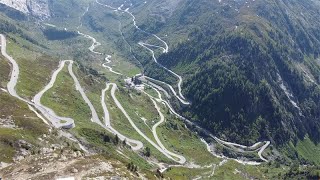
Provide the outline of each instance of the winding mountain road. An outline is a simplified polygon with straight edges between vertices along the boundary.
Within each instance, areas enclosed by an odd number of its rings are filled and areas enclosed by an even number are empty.
[[[178,96],[176,92],[171,85],[159,80],[157,80],[153,78],[147,76],[143,76],[140,78],[146,78],[144,79],[149,80],[157,82],[165,85],[169,87],[169,88],[173,94],[182,104],[186,105],[190,105],[190,103],[189,102],[184,100]],[[165,93],[168,94],[168,92],[164,89],[162,88]]]
[[[54,122],[52,121],[50,122],[54,124],[59,122],[63,122],[63,121],[70,125],[70,128],[75,126],[74,121],[73,119],[66,117],[61,117],[55,114],[55,112],[51,109],[45,106],[41,103],[41,98],[44,94],[47,91],[53,87],[56,80],[57,76],[64,66],[66,61],[61,61],[58,68],[52,75],[50,82],[37,94],[35,96],[32,101],[34,102],[34,104],[45,109],[45,111],[53,117],[54,117]]]
[[[270,145],[271,142],[270,141],[266,141],[266,144],[262,146],[258,153],[259,156],[261,160],[266,161],[264,162],[268,162],[268,160],[263,157],[262,154],[266,148]]]
[[[9,93],[10,94],[18,99],[19,99],[26,102],[26,100],[20,97],[16,92],[15,87],[17,83],[19,76],[19,67],[15,60],[10,56],[7,54],[6,49],[7,44],[5,43],[7,42],[5,36],[2,34],[0,34],[1,40],[1,52],[4,57],[11,63],[11,68],[12,68],[10,80],[7,85],[7,89]]]
[[[266,141],[264,142],[265,144],[259,148],[258,146],[263,142],[258,142],[251,146],[246,146],[235,143],[224,141],[213,135],[209,132],[203,128],[192,122],[186,118],[177,113],[168,102],[162,99],[161,94],[158,89],[157,89],[151,85],[145,84],[145,85],[150,87],[157,92],[158,96],[158,98],[152,97],[155,99],[159,102],[162,102],[169,108],[170,112],[187,123],[195,127],[218,142],[218,143],[222,143],[222,144],[239,148],[242,148],[242,152],[246,152],[247,150],[245,149],[251,149],[254,151],[258,151],[258,154],[261,160],[268,162],[268,160],[263,157],[262,154],[266,148],[270,145],[270,141]],[[244,161],[237,159],[233,159],[236,160],[238,162],[243,164],[256,165],[260,164],[259,162],[249,161]],[[222,158],[227,158],[224,156],[219,156],[213,153],[212,152],[212,151],[208,149],[208,151],[217,157]],[[204,140],[201,141],[203,141],[208,145]],[[149,96],[153,97],[150,95],[149,95]]]
[[[175,76],[179,79],[178,83],[177,87],[178,85],[179,97],[177,94],[171,85],[170,85],[166,83],[170,88],[171,90],[174,94],[174,96],[178,98],[180,102],[186,105],[189,105],[190,103],[186,101],[184,96],[183,96],[181,87],[183,82],[183,81],[182,77],[173,71],[167,68],[158,62],[155,56],[154,52],[151,48],[147,47],[150,44],[143,43],[141,42],[137,43],[149,51],[152,55],[152,57],[155,63],[156,63],[161,67],[169,72]],[[153,45],[152,47],[157,47]],[[163,83],[165,82],[159,81]]]
[[[12,96],[36,108],[43,115],[50,121],[53,126],[58,128],[62,127],[66,128],[70,128],[74,127],[74,121],[71,119],[57,116],[53,111],[51,111],[44,106],[43,105],[34,103],[28,100],[23,98],[18,95],[15,89],[19,76],[19,67],[17,63],[12,57],[7,54],[6,49],[6,39],[4,35],[0,33],[1,43],[1,54],[10,62],[12,70],[11,71],[11,75],[10,80],[7,85],[8,93]],[[40,114],[36,113],[37,117]],[[65,121],[60,121],[63,120]]]
[[[179,163],[182,164],[184,164],[186,161],[185,157],[182,156],[171,152],[172,151],[166,150],[168,149],[164,146],[159,138],[156,130],[158,126],[162,124],[162,123],[166,121],[165,120],[164,115],[162,113],[160,108],[156,102],[152,97],[153,96],[149,96],[158,112],[158,113],[160,117],[160,121],[155,124],[152,128],[152,132],[155,139],[159,146],[168,153],[168,154],[177,158],[180,159]]]
[[[158,139],[157,142],[161,144],[159,147],[156,143],[155,143],[140,130],[135,124],[116,97],[115,94],[115,93],[117,89],[117,85],[114,83],[108,83],[113,86],[112,87],[111,91],[111,95],[114,101],[117,106],[122,112],[128,120],[131,125],[140,136],[141,136],[147,141],[155,148],[167,157],[180,164],[184,164],[186,161],[186,160],[183,156],[177,155],[169,151],[164,147],[158,137]],[[158,136],[156,134],[155,138],[157,139]],[[162,121],[164,121],[164,117],[161,118],[163,118]],[[153,128],[154,129],[156,129],[157,126]],[[179,160],[175,159],[178,158]],[[162,123],[161,121],[160,125]],[[161,145],[163,146],[161,147],[160,147]],[[174,158],[175,156],[177,158]],[[172,157],[173,155],[174,157]]]
[[[157,81],[168,86],[175,96],[182,104],[189,105],[190,103],[186,101],[181,91],[181,86],[183,81],[182,77],[177,74],[169,69],[158,63],[153,50],[151,48],[161,48],[163,53],[167,53],[169,48],[166,42],[156,35],[147,32],[139,28],[136,22],[136,17],[127,9],[122,11],[122,6],[115,8],[111,6],[103,4],[96,0],[96,3],[116,11],[120,11],[124,13],[128,13],[132,18],[133,24],[135,28],[141,31],[153,36],[160,41],[166,46],[163,47],[142,42],[139,42],[138,44],[148,50],[152,55],[154,62],[158,64],[166,70],[171,73],[179,79],[178,86],[179,91],[177,94],[171,85],[168,84],[161,81],[146,77],[145,78]],[[146,135],[142,133],[134,123],[115,96],[115,92],[117,88],[117,85],[113,83],[108,83],[102,93],[105,94],[111,85],[112,86],[111,95],[114,101],[118,107],[126,117],[129,121],[133,128],[145,139],[152,145],[161,152],[169,158],[174,160],[182,164],[186,161],[184,157],[176,154],[172,153],[165,148],[157,136],[156,129],[160,124],[164,122],[164,117],[160,110],[155,101],[151,98],[158,112],[160,117],[160,121],[153,126],[152,131],[155,138],[159,146],[149,139]],[[198,126],[197,127],[209,134],[213,138],[220,143],[224,143],[224,144],[229,146],[233,146],[237,148],[253,148],[253,149],[261,144],[261,142],[259,142],[250,147],[224,141],[214,136],[207,131]],[[161,97],[161,93],[157,90],[159,97],[157,100],[166,104],[172,113],[178,117],[184,120],[190,124],[195,125],[192,122],[175,112],[168,102],[163,100]],[[96,39],[88,35],[83,34],[79,32],[83,36],[92,40],[93,44],[89,48],[90,51],[97,54],[103,54],[93,50],[98,46],[101,45]],[[108,113],[106,105],[102,103],[105,113],[105,120],[106,126],[110,127],[110,118],[106,116]],[[264,150],[269,146],[270,142],[266,142],[265,146],[262,146],[258,153],[261,159],[265,161],[265,159],[261,155]],[[109,58],[112,58],[108,55],[105,60],[109,63],[111,62]],[[104,64],[101,66],[108,68],[112,73],[112,69]],[[171,156],[181,159],[178,161]],[[102,95],[102,99],[104,99],[105,95]],[[130,44],[130,51],[132,51]],[[115,74],[121,74],[116,72],[115,72]],[[122,32],[120,31],[122,35],[123,36]]]
[[[206,145],[207,149],[207,151],[211,153],[214,156],[221,159],[228,160],[233,160],[241,164],[246,165],[260,165],[261,163],[262,162],[250,161],[245,161],[240,159],[232,158],[227,157],[223,155],[219,155],[215,153],[213,149],[211,149],[211,146],[203,139],[200,140]]]
[[[117,89],[117,85],[114,83],[107,83],[106,88],[101,91],[101,104],[103,108],[105,125],[100,120],[94,107],[79,82],[72,69],[73,64],[73,60],[67,60],[61,61],[57,70],[53,74],[49,83],[33,98],[33,102],[24,99],[18,95],[15,89],[19,75],[19,66],[13,58],[6,53],[6,40],[4,35],[0,34],[1,40],[1,54],[11,63],[12,67],[11,77],[7,87],[9,94],[27,103],[32,107],[33,106],[38,110],[56,127],[70,127],[68,128],[75,127],[74,120],[70,118],[57,116],[53,110],[41,104],[41,98],[45,92],[52,88],[60,71],[62,70],[66,62],[69,62],[68,70],[75,83],[76,90],[79,91],[82,97],[91,110],[92,116],[91,121],[96,123],[107,130],[117,135],[121,140],[125,140],[129,143],[133,150],[139,150],[143,148],[142,142],[125,137],[113,128],[111,126],[109,112],[105,103],[105,94],[112,85],[111,95],[115,103],[128,120],[131,125],[135,130],[140,135],[154,147],[167,157],[180,164],[184,164],[187,160],[182,156],[169,151],[162,143],[159,138],[156,131],[157,127],[165,121],[165,119],[158,105],[155,100],[162,102],[168,107],[173,114],[193,125],[195,124],[177,113],[174,110],[168,102],[162,99],[161,94],[157,89],[153,87],[158,93],[158,98],[153,97],[148,94],[157,110],[161,120],[152,127],[152,132],[157,144],[145,135],[135,124],[117,99],[115,93]],[[160,82],[168,86],[175,96],[184,104],[188,105],[190,103],[186,101],[181,92],[181,86],[183,81],[182,77],[169,69],[158,63],[153,50],[149,47],[159,48],[162,49],[163,53],[167,53],[169,48],[166,42],[154,34],[148,33],[156,38],[163,43],[165,47],[140,42],[139,45],[151,52],[153,60],[166,70],[178,77],[179,81],[178,85],[179,91],[179,96],[170,84],[168,84],[161,81],[146,77],[147,78]],[[102,55],[104,54],[94,50],[96,47],[102,45],[96,39],[88,35],[81,33],[79,30],[78,33],[86,38],[91,39],[93,43],[88,49],[93,53]],[[234,146],[238,148],[255,148],[262,143],[261,142],[249,147],[234,143],[232,143],[221,140],[210,134],[215,140],[230,146]],[[134,26],[138,29],[146,33],[145,31],[140,29],[136,24],[135,17],[128,9],[124,10],[120,8],[115,8],[113,9],[128,13],[133,19]],[[271,144],[267,140],[265,144],[261,147],[258,153],[259,157],[264,161],[268,161],[262,156],[263,151]],[[121,76],[121,73],[112,71],[112,68],[104,64],[103,67],[109,68],[110,71]],[[106,63],[110,63],[111,56],[107,54]],[[199,128],[204,131],[207,132],[206,130],[196,125]],[[111,6],[103,5],[110,8]],[[38,112],[37,115],[42,116]],[[98,0],[95,1],[99,4]]]
[[[107,68],[109,71],[117,75],[124,75],[122,73],[113,70],[113,68],[105,64],[108,64],[108,62],[105,63],[103,64],[102,65],[104,68]],[[110,62],[109,63],[110,63]]]
[[[108,91],[110,86],[114,84],[108,83],[106,85],[106,88],[102,90],[101,100],[101,104],[103,108],[104,114],[105,125],[106,129],[107,129],[111,132],[115,134],[119,137],[119,139],[123,141],[126,140],[127,143],[129,143],[132,149],[132,150],[136,151],[142,149],[143,147],[143,143],[140,141],[131,139],[127,137],[126,137],[120,133],[111,126],[110,117],[110,115],[107,106],[105,102],[105,97],[106,91]],[[135,145],[132,145],[133,144]]]
[[[93,37],[89,35],[82,33],[79,31],[78,30],[78,34],[81,35],[86,38],[92,40],[92,45],[87,49],[91,50],[89,51],[95,54],[102,55],[103,55],[103,53],[95,51],[95,48],[101,45],[101,43],[99,42]],[[123,75],[119,72],[114,71],[112,67],[107,65],[107,64],[111,63],[111,59],[110,61],[111,55],[107,55],[105,59],[107,62],[102,64],[103,67],[109,69],[109,71],[117,75]]]
[[[116,99],[115,94],[115,90],[117,89],[117,85],[114,83],[106,83],[106,88],[102,90],[101,100],[101,104],[103,108],[105,116],[104,115],[105,125],[111,132],[117,133],[120,139],[126,139],[128,143],[129,142],[135,143],[139,146],[135,149],[139,149],[143,147],[143,144],[139,141],[132,140],[128,138],[125,137],[119,133],[113,128],[111,127],[109,111],[105,103],[105,94],[111,85],[112,86],[111,93],[111,95],[115,102],[118,107],[129,121],[133,128],[145,139],[166,156],[171,159],[181,164],[185,163],[186,159],[182,156],[178,155],[167,150],[163,145],[159,139],[156,132],[156,128],[162,123],[164,122],[164,117],[156,103],[155,106],[157,109],[161,118],[161,121],[156,124],[153,128],[153,134],[157,142],[160,146],[160,147],[156,144],[144,134],[140,131],[140,130],[134,123],[130,117],[124,109],[119,101]],[[94,50],[96,47],[101,45],[101,43],[97,42],[96,39],[89,35],[82,33],[79,30],[78,33],[86,38],[90,39],[93,43],[92,44],[88,49],[93,53],[101,55],[103,54]],[[123,74],[113,71],[111,67],[106,65],[106,64],[111,63],[111,55],[107,55],[105,59],[106,63],[102,64],[102,66],[109,69],[109,71],[113,73],[118,75],[122,75]],[[163,48],[163,52],[167,52],[167,49]],[[179,159],[178,161],[174,158],[172,157],[175,157]],[[174,93],[176,94],[172,87],[171,87]],[[85,12],[83,15],[86,14]],[[86,99],[86,97],[83,98]],[[161,46],[156,46],[159,47]]]
[[[91,121],[99,125],[107,130],[112,133],[118,136],[121,141],[126,140],[133,150],[139,150],[143,148],[143,144],[139,141],[133,140],[124,136],[110,126],[107,126],[103,124],[100,120],[98,115],[93,105],[87,96],[79,81],[73,71],[73,63],[75,63],[71,60],[64,60],[63,62],[62,60],[58,69],[53,75],[51,80],[47,86],[38,94],[35,96],[34,101],[38,103],[39,101],[40,103],[41,98],[46,91],[53,87],[55,81],[58,74],[63,68],[66,62],[69,62],[68,69],[68,71],[74,81],[76,90],[81,94],[81,96],[86,103],[90,109],[92,117],[91,116]],[[102,105],[104,109],[104,116],[109,118],[105,118],[105,119],[109,120],[109,125],[110,123],[109,113],[105,107],[104,99],[104,95],[102,99],[101,98]],[[74,120],[70,118],[69,117],[70,121],[74,121]]]
[[[95,48],[101,45],[101,43],[99,42],[93,37],[89,35],[83,33],[79,31],[76,32],[80,35],[81,35],[86,38],[91,40],[92,42],[91,46],[88,48],[91,52],[95,54],[102,55],[103,53],[98,52],[94,50]]]
[[[102,122],[101,122],[95,109],[93,105],[89,99],[84,91],[84,90],[80,84],[77,78],[73,72],[73,61],[69,60],[68,59],[69,63],[68,70],[75,83],[76,90],[79,91],[83,99],[89,107],[92,115],[91,121],[96,123],[102,126],[103,126]]]
[[[92,42],[91,46],[88,48],[90,52],[95,53],[93,54],[103,55],[103,53],[95,51],[96,47],[101,46],[101,43],[99,42],[93,37],[87,34],[85,34],[81,32],[78,29],[77,33],[80,35],[81,35],[86,38],[91,40]],[[121,73],[114,71],[112,67],[107,65],[107,64],[111,63],[111,59],[110,61],[111,55],[107,55],[105,59],[106,61],[106,63],[104,63],[101,65],[105,68],[109,69],[109,71],[113,73],[118,75],[122,75]],[[79,17],[79,21],[80,25],[76,28],[79,29],[81,26],[82,28],[82,21],[81,21],[83,17],[87,14],[89,10],[89,5],[86,9],[86,11]]]
[[[105,101],[106,97],[105,99],[106,91],[110,90],[109,89],[110,84],[106,83],[106,88],[102,90],[101,97],[101,103],[104,113],[104,121],[106,126],[109,127],[111,126],[110,117],[110,115],[106,104]]]
[[[181,88],[183,81],[182,77],[176,73],[162,65],[163,64],[158,63],[157,59],[155,58],[154,51],[148,47],[147,46],[155,47],[160,48],[163,50],[163,53],[168,53],[169,49],[169,47],[167,43],[165,41],[155,34],[150,33],[140,28],[139,27],[136,22],[136,17],[128,10],[130,9],[124,9],[126,10],[121,9],[121,6],[117,8],[101,3],[97,0],[96,1],[96,3],[100,5],[108,8],[113,10],[117,10],[128,14],[132,17],[132,21],[135,28],[145,33],[154,37],[162,43],[163,43],[165,47],[157,46],[158,45],[153,45],[141,42],[137,43],[152,53],[152,57],[155,62],[163,68],[175,76],[179,79],[178,84],[177,84],[179,92],[178,91],[179,97],[172,87],[171,85],[171,87],[174,92],[175,97],[177,97],[181,103],[188,105],[189,104],[191,104],[189,102],[185,101],[185,98],[182,93],[182,88]]]

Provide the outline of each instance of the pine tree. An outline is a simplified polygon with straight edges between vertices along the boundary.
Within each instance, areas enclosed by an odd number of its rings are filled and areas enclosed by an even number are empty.
[[[119,139],[118,135],[116,135],[114,141],[114,142],[117,146],[119,143]]]
[[[151,149],[148,147],[146,147],[145,152],[145,156],[150,157],[151,155]]]

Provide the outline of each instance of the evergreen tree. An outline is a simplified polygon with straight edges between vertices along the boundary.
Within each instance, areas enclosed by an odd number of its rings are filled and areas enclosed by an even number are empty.
[[[119,143],[119,139],[118,135],[115,135],[114,142],[115,145],[118,145]]]
[[[145,154],[144,152],[145,156],[150,157],[151,155],[151,149],[148,147],[145,148]]]

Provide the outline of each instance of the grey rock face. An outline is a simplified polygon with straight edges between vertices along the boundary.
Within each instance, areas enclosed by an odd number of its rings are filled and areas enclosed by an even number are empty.
[[[27,0],[27,6],[30,14],[33,16],[43,19],[49,18],[50,16],[50,12],[48,4],[48,0]]]
[[[12,8],[25,14],[26,14],[42,19],[46,19],[50,17],[50,12],[48,4],[48,0],[0,0],[0,3]]]

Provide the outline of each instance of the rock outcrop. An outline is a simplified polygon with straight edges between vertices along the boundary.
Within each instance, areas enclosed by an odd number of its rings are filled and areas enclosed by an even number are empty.
[[[33,16],[37,18],[44,19],[49,18],[50,16],[50,12],[48,4],[48,0],[0,0],[0,3],[12,8],[25,14]]]
[[[0,0],[0,3],[12,8],[17,10],[26,14],[29,12],[27,5],[27,0]]]
[[[48,4],[48,0],[27,0],[27,6],[29,10],[30,14],[36,17],[43,18],[49,18],[50,16],[50,12]]]

